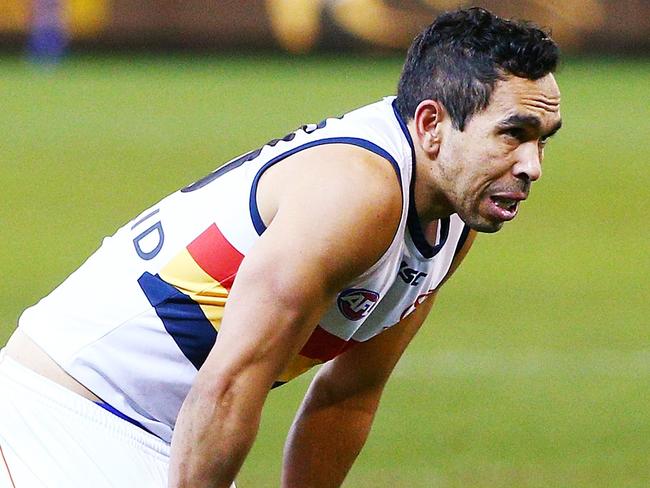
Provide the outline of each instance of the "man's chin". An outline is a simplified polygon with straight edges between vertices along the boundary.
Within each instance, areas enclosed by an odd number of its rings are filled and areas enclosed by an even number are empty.
[[[495,233],[502,229],[505,222],[503,221],[493,221],[489,220],[479,217],[478,218],[474,217],[474,218],[463,219],[466,225],[468,225],[472,230],[483,233]]]

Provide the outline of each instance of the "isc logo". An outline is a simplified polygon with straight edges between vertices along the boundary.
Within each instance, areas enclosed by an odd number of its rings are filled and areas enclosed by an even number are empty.
[[[376,292],[364,289],[349,289],[342,292],[338,297],[337,304],[340,311],[345,317],[352,321],[357,321],[368,315],[371,310],[378,300],[380,296]]]
[[[400,265],[400,269],[399,274],[400,278],[407,284],[412,286],[416,286],[420,284],[420,279],[427,276],[427,273],[418,271],[417,269],[410,268],[406,262],[402,261]]]

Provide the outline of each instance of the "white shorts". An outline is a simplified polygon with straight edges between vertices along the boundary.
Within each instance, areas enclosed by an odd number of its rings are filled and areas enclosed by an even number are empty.
[[[151,434],[121,419],[97,405],[20,365],[0,352],[0,487],[19,488],[136,488],[166,488],[170,446]]]

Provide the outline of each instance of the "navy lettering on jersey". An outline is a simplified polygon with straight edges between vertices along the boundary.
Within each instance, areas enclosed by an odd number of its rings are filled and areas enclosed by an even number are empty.
[[[197,181],[179,190],[183,193],[191,192],[202,188],[219,177],[240,166],[246,162],[251,160],[258,156],[261,151],[261,147],[260,149],[247,153],[240,157],[216,169],[216,170]]]
[[[133,240],[134,247],[139,257],[144,260],[151,260],[159,253],[163,246],[165,237],[162,222],[158,220],[137,235]],[[131,230],[133,230],[140,225],[159,212],[159,209],[156,209],[142,218],[132,225]]]
[[[291,142],[296,136],[296,132],[301,131],[310,134],[325,127],[328,119],[325,119],[317,124],[307,124],[281,138],[274,139],[270,141],[263,146],[248,153],[218,168],[199,180],[179,190],[183,193],[191,192],[202,188],[216,179],[232,170],[237,168],[246,162],[251,161],[257,158],[265,147],[273,147],[280,142]],[[342,120],[343,115],[336,118]]]
[[[163,246],[164,240],[164,233],[161,222],[156,222],[133,239],[133,243],[138,256],[144,260],[151,260],[159,253]],[[143,249],[142,241],[149,236],[153,236],[156,232],[156,238],[154,246],[146,246],[150,250]]]
[[[420,284],[420,279],[428,275],[427,273],[418,271],[417,269],[410,268],[406,262],[402,261],[400,265],[400,270],[398,274],[403,281],[408,284],[412,286],[416,286]]]

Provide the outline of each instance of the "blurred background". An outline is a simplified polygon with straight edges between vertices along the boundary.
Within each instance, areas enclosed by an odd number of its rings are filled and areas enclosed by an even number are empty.
[[[5,344],[21,312],[55,287],[99,246],[100,241],[145,208],[230,159],[309,122],[316,122],[394,93],[405,50],[414,35],[444,9],[481,5],[505,16],[531,19],[550,29],[566,55],[557,77],[563,93],[564,130],[548,145],[544,173],[516,221],[497,234],[480,236],[462,268],[444,289],[430,319],[407,352],[389,383],[373,432],[345,487],[649,487],[650,483],[650,265],[648,218],[650,209],[650,2],[644,0],[515,0],[472,2],[449,0],[184,0],[0,0],[0,271],[4,277],[0,302],[0,344]],[[238,487],[278,486],[283,439],[310,377],[301,378],[270,394],[259,438],[241,473]]]

